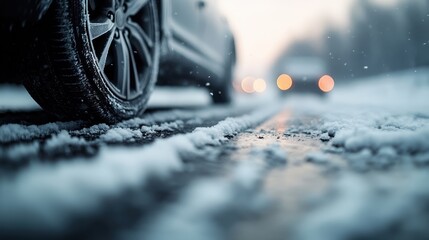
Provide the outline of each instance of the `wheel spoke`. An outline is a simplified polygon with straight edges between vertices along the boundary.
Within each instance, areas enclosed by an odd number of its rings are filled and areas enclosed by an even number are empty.
[[[131,43],[129,39],[129,36],[125,35],[125,39],[130,55],[130,69],[132,76],[130,80],[130,84],[132,80],[133,81],[135,85],[135,89],[139,94],[140,92],[140,78],[138,72],[137,63],[135,59],[134,54]]]
[[[137,34],[140,34],[138,35],[142,36],[146,43],[150,48],[152,48],[154,44],[150,37],[148,35],[144,30],[144,29],[140,27],[137,23],[130,21],[128,24],[129,28],[130,26],[131,31],[134,31],[136,35]]]
[[[107,40],[105,45],[103,46],[102,51],[100,55],[99,61],[99,65],[101,70],[104,70],[106,63],[107,57],[109,53],[110,48],[112,44],[113,38],[114,40],[115,30],[116,30],[115,27],[110,31],[109,36]]]
[[[114,28],[114,24],[109,18],[102,20],[103,21],[90,22],[90,28],[91,40],[98,38],[103,35],[107,33]]]
[[[128,98],[130,94],[130,58],[128,48],[124,37],[122,32],[120,32],[119,37],[119,39],[115,40],[115,47],[117,63],[117,77],[118,83],[117,87],[118,87],[122,95]]]
[[[153,13],[155,10],[150,0],[87,0],[88,6],[88,36],[91,41],[93,51],[98,61],[99,68],[102,73],[103,80],[107,82],[108,86],[117,97],[127,101],[141,96],[145,91],[147,83],[145,79],[148,79],[153,72],[155,51],[156,44],[154,24],[155,19]]]
[[[132,16],[133,15],[137,14],[149,1],[150,0],[131,0],[133,1],[129,1],[128,11],[127,13]]]
[[[129,24],[132,40],[134,40],[136,49],[139,54],[143,54],[144,57],[148,66],[152,66],[152,57],[148,47],[152,47],[148,44],[153,44],[152,41],[145,41],[144,32],[141,27],[135,24],[131,23]]]

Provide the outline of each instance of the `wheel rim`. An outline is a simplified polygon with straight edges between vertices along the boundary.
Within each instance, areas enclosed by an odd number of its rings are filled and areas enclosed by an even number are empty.
[[[103,76],[103,80],[114,94],[121,99],[126,100],[133,100],[144,94],[150,80],[154,65],[155,45],[156,40],[155,27],[155,23],[154,7],[150,0],[111,0],[105,1],[91,0],[87,0],[88,24],[89,34],[93,51],[96,57],[98,66]]]

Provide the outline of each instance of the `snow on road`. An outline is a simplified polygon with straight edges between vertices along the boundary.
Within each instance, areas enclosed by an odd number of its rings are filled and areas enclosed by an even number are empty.
[[[109,144],[117,143],[122,145],[139,142],[144,143],[148,143],[154,140],[159,134],[164,135],[172,135],[178,133],[182,133],[193,130],[193,128],[207,124],[214,124],[228,116],[235,116],[246,113],[252,109],[248,106],[234,106],[226,108],[216,107],[208,109],[184,110],[167,110],[145,115],[144,117],[129,120],[110,126],[103,124],[99,124],[88,127],[82,122],[57,122],[38,125],[10,124],[0,125],[0,154],[4,157],[3,161],[14,162],[19,162],[23,160],[36,159],[42,153],[42,157],[50,156],[54,153],[59,154],[66,155],[73,150],[92,154],[95,150],[94,147]]]
[[[273,99],[262,103],[188,110],[160,111],[111,126],[104,124],[89,126],[81,122],[34,124],[4,124],[0,126],[0,163],[9,166],[21,162],[27,163],[16,170],[0,165],[0,172],[6,173],[0,177],[0,233],[15,234],[24,230],[28,233],[63,233],[76,225],[76,221],[93,215],[122,220],[131,213],[117,216],[104,209],[106,199],[115,199],[122,203],[125,197],[136,198],[130,192],[136,191],[145,197],[134,199],[142,209],[143,199],[154,197],[154,190],[149,187],[154,180],[167,184],[167,191],[171,194],[177,190],[177,195],[164,203],[151,203],[148,218],[138,217],[135,224],[120,227],[114,238],[167,240],[174,236],[178,239],[277,239],[282,235],[292,239],[346,239],[391,238],[406,239],[412,236],[423,239],[429,234],[427,229],[429,192],[425,186],[429,176],[426,172],[429,161],[429,69],[419,69],[376,77],[338,86],[326,99],[304,96],[292,96],[283,100]],[[184,177],[191,180],[185,184],[176,186]],[[51,160],[43,161],[45,156],[50,156]]]
[[[329,190],[330,195],[327,194],[319,199],[318,206],[309,211],[302,221],[295,237],[302,240],[323,239],[337,240],[346,239],[395,239],[427,239],[428,233],[427,224],[429,220],[427,206],[429,199],[429,190],[426,184],[429,179],[429,175],[426,170],[409,170],[393,173],[395,174],[383,173],[363,176],[355,173],[349,173],[341,175]]]
[[[298,98],[289,103],[297,114],[318,116],[309,123],[299,122],[291,125],[286,134],[306,133],[318,138],[322,141],[329,142],[325,150],[343,154],[351,163],[355,163],[362,167],[386,167],[396,164],[424,164],[429,163],[429,97],[429,71],[421,69],[390,76],[383,76],[376,79],[367,79],[355,84],[340,87],[330,96],[328,101],[314,101],[314,99]]]
[[[337,174],[330,176],[332,183],[321,196],[311,201],[310,210],[303,215],[293,237],[297,239],[407,239],[426,239],[429,233],[426,224],[428,220],[427,204],[429,200],[429,193],[425,183],[429,181],[429,175],[426,168],[429,162],[429,71],[422,69],[383,76],[340,88],[331,95],[328,102],[316,104],[303,100],[296,111],[306,114],[314,114],[318,118],[306,126],[295,129],[297,134],[304,132],[327,142],[325,147],[318,153],[308,155],[309,162],[332,169],[332,165],[325,166],[329,154],[339,155],[348,163],[347,168],[337,165]]]
[[[179,134],[164,140],[158,140],[148,146],[125,149],[112,147],[104,147],[96,158],[89,161],[82,159],[74,159],[53,164],[41,164],[30,166],[11,178],[2,179],[0,186],[0,231],[18,231],[22,229],[32,232],[60,232],[68,227],[73,217],[88,215],[97,211],[100,201],[110,197],[119,196],[125,189],[141,187],[149,178],[154,177],[168,180],[168,176],[175,171],[180,171],[184,166],[181,159],[183,155],[192,154],[198,154],[200,148],[208,145],[213,146],[218,146],[228,139],[224,136],[232,136],[240,132],[257,125],[279,110],[279,106],[273,106],[236,118],[230,118],[220,122],[216,126],[205,128],[198,128],[191,133],[185,134]],[[70,141],[70,135],[66,132],[62,132],[58,135],[54,136],[55,140],[48,140],[48,147],[59,141]],[[84,143],[82,139],[74,138],[73,142]]]
[[[264,163],[257,161],[247,161],[241,163],[233,169],[231,173],[226,176],[200,180],[192,184],[184,191],[177,203],[169,206],[152,220],[148,225],[145,221],[136,228],[122,234],[120,238],[129,239],[145,239],[152,240],[171,239],[171,236],[178,240],[199,239],[214,240],[227,238],[225,228],[225,224],[239,220],[241,216],[250,212],[257,212],[267,204],[266,200],[256,190],[262,181],[264,173]]]

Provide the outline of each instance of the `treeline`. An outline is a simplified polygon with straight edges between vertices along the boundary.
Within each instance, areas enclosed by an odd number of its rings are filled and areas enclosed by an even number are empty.
[[[328,27],[322,37],[313,42],[311,41],[297,42],[288,48],[287,52],[278,60],[282,61],[291,54],[298,45],[300,49],[314,49],[314,54],[326,60],[330,73],[338,78],[351,79],[366,76],[418,67],[429,66],[429,0],[398,0],[397,4],[386,6],[370,0],[357,0],[350,12],[350,24],[346,27]]]

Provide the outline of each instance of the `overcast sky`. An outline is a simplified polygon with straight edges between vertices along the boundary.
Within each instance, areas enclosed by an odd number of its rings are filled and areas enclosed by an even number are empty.
[[[353,0],[218,0],[223,11],[227,17],[234,32],[236,37],[239,54],[240,65],[238,71],[238,76],[243,78],[243,75],[257,75],[264,77],[265,71],[283,48],[295,38],[313,34],[317,35],[329,19],[340,25],[345,23],[347,18],[348,10]]]

